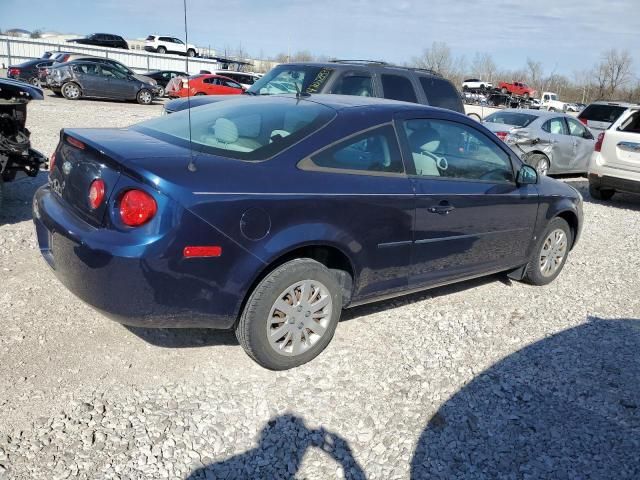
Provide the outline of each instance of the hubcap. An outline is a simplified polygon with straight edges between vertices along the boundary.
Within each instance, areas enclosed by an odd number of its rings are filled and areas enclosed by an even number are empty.
[[[295,356],[304,353],[320,340],[327,330],[332,314],[332,301],[328,288],[316,280],[304,280],[291,285],[278,296],[270,311],[267,324],[267,335],[270,345],[278,354],[286,356]]]
[[[548,161],[545,159],[543,159],[538,162],[536,169],[539,174],[546,177],[549,167]]]
[[[151,100],[151,94],[147,92],[142,92],[141,95],[141,99],[143,102],[144,103],[149,103]]]
[[[78,88],[74,85],[67,85],[65,88],[66,95],[71,98],[75,98],[79,96],[79,92]]]
[[[549,277],[556,273],[560,267],[567,252],[567,237],[565,233],[562,229],[556,229],[548,235],[543,244],[539,259],[539,266],[541,274],[546,277]]]

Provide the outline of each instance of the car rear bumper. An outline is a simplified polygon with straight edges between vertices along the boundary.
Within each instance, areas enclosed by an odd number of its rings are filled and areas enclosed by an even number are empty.
[[[239,304],[238,293],[229,291],[214,280],[197,275],[205,270],[197,260],[186,265],[180,259],[167,254],[167,240],[164,236],[143,242],[119,241],[107,232],[86,223],[72,212],[46,185],[36,192],[33,202],[33,218],[40,251],[60,282],[79,298],[108,317],[122,324],[145,327],[180,328],[185,327],[230,328],[235,321]]]
[[[620,192],[625,192],[629,193],[640,194],[640,179],[635,179],[589,173],[589,185],[597,189],[606,190],[614,190]]]

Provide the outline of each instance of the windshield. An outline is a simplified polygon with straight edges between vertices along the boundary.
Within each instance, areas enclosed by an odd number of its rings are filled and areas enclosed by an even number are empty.
[[[257,81],[249,88],[248,93],[259,95],[267,95],[288,93],[293,94],[297,93],[297,89],[304,93],[319,93],[330,77],[334,70],[330,68],[317,66],[295,65],[283,65],[274,68]]]
[[[514,112],[497,112],[488,116],[483,122],[510,125],[518,127],[526,127],[538,118],[534,115],[527,114]]]
[[[189,110],[183,111],[151,120],[137,125],[133,128],[149,135],[190,149],[190,138],[192,143],[191,147],[202,152],[243,160],[264,160],[275,155],[324,126],[334,118],[336,112],[328,107],[309,101],[297,101],[292,98],[257,98],[253,100],[232,100],[216,103],[191,110],[191,136],[189,132]]]
[[[550,94],[549,97],[549,99],[554,101],[557,100],[558,100],[558,96],[555,94]]]

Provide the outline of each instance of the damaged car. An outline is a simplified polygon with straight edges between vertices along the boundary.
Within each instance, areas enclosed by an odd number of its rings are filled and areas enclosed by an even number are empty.
[[[8,182],[25,175],[35,177],[42,166],[46,164],[47,159],[44,155],[31,148],[29,129],[25,128],[27,113],[27,104],[32,100],[43,100],[42,90],[29,84],[9,79],[0,79],[0,207],[2,203],[4,182]]]
[[[497,136],[511,147],[521,157],[523,161],[534,167],[540,175],[555,174],[567,174],[572,173],[583,174],[587,172],[591,155],[594,150],[596,141],[590,130],[572,116],[556,112],[515,109],[506,109],[490,115],[484,119],[483,124]]]

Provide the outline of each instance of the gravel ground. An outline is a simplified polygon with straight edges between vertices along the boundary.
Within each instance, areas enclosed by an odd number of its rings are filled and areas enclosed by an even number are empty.
[[[150,330],[127,328],[110,321],[79,301],[59,284],[38,253],[30,217],[30,198],[45,176],[8,185],[0,221],[0,312],[0,479],[136,478],[262,478],[597,479],[640,479],[640,299],[639,290],[640,199],[621,195],[605,205],[589,199],[584,179],[567,179],[584,194],[586,227],[560,278],[547,287],[531,287],[495,276],[347,311],[328,350],[308,365],[282,373],[266,372],[247,358],[231,333],[202,330]],[[30,105],[28,121],[35,147],[50,155],[56,144],[61,126],[124,126],[159,114],[162,107],[87,101],[72,102],[50,97]]]

